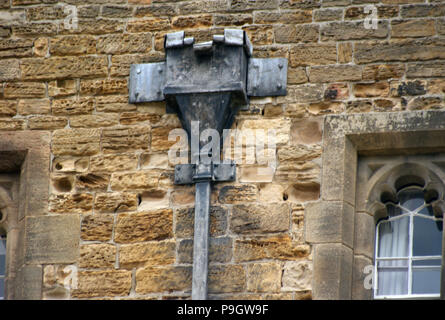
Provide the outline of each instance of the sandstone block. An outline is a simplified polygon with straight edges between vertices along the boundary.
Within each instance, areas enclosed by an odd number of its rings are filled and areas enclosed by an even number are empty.
[[[85,35],[80,36],[76,35],[70,35],[66,36],[62,36],[50,39],[50,51],[49,51],[51,55],[61,55],[59,56],[68,55],[77,55],[96,54],[96,41],[93,36]]]
[[[99,38],[97,44],[97,49],[99,53],[111,54],[134,53],[140,53],[150,51],[151,46],[152,42],[151,37],[152,39],[151,33],[138,33],[136,34],[120,34],[108,35],[104,37]]]
[[[20,69],[22,78],[27,80],[38,79],[53,79],[78,77],[107,76],[108,61],[106,56],[87,56],[71,57],[67,56],[65,57],[35,58],[26,58],[21,60]]]
[[[25,254],[25,259],[27,263],[34,264],[69,263],[75,262],[78,257],[79,243],[79,230],[80,222],[79,215],[71,215],[44,216],[32,217],[26,217],[25,226],[25,239],[26,243]]]
[[[157,292],[174,291],[190,291],[192,284],[192,267],[174,266],[170,267],[147,267],[136,272],[136,286],[135,291],[140,294]]]
[[[434,36],[435,32],[435,20],[393,20],[391,23],[391,37],[394,38],[420,37]]]
[[[136,105],[130,104],[128,102],[128,97],[120,95],[109,95],[105,96],[96,96],[96,112],[118,112],[133,111],[137,109]],[[130,72],[125,73],[128,75]]]
[[[354,88],[353,91],[355,96],[358,97],[364,98],[371,97],[384,97],[388,96],[389,92],[389,86],[388,82],[378,82],[374,83],[358,83],[354,84]]]
[[[381,80],[395,78],[401,78],[405,71],[405,66],[402,64],[378,64],[376,65],[368,65],[364,66],[363,71],[363,80]]]
[[[64,128],[68,124],[68,120],[67,119],[63,117],[43,116],[33,116],[28,118],[28,128],[32,130],[47,130],[60,129]]]
[[[5,98],[41,98],[45,97],[46,92],[46,88],[44,83],[34,82],[16,82],[12,83],[5,83],[3,94]]]
[[[101,271],[78,271],[78,288],[72,291],[71,296],[75,298],[89,298],[100,297],[121,296],[125,296],[130,293],[132,276],[131,271],[117,270],[105,270]]]
[[[84,98],[74,99],[73,98],[53,100],[52,105],[52,111],[54,115],[71,115],[88,114],[92,112],[94,108],[94,99],[89,97]]]
[[[119,263],[121,268],[130,268],[146,266],[156,266],[173,264],[175,261],[176,241],[172,240],[167,240],[165,241],[160,241],[143,243],[124,245],[120,246],[119,253]]]
[[[290,237],[286,235],[281,236],[259,237],[248,239],[240,239],[235,241],[234,248],[234,259],[238,262],[244,262],[265,259],[288,260],[292,261],[298,258],[307,257],[310,253],[310,246],[306,245],[301,245],[294,243]]]
[[[123,192],[117,192],[113,193],[97,193],[95,198],[94,205],[94,211],[101,213],[110,213],[130,211],[135,211],[137,208],[138,200],[136,194],[129,193]]]
[[[100,148],[100,131],[96,129],[63,129],[61,130],[56,130],[53,134],[52,149],[53,155],[71,155],[75,156],[88,155],[92,155],[98,153]]]
[[[356,43],[354,46],[354,52],[355,62],[359,64],[384,61],[398,61],[421,60],[443,59],[445,56],[445,52],[443,48],[445,41],[441,39],[429,39],[401,40],[396,40],[385,42],[372,42]]]
[[[127,31],[131,33],[147,32],[151,32],[167,30],[170,28],[170,20],[166,18],[147,18],[149,19],[144,19],[132,20],[128,21],[127,26]]]
[[[226,263],[231,261],[233,248],[232,243],[232,239],[228,237],[215,238],[211,237],[209,243],[209,263]],[[178,255],[179,263],[184,263],[193,264],[193,240],[189,239],[180,241],[178,248]]]
[[[70,127],[75,128],[82,128],[82,127],[86,128],[107,127],[117,125],[119,120],[119,116],[115,114],[110,114],[106,113],[102,114],[97,113],[90,115],[78,115],[70,117]]]
[[[357,81],[362,79],[362,71],[360,66],[350,65],[338,65],[336,66],[320,66],[310,67],[309,74],[309,78],[310,82],[318,82],[323,83],[328,82],[351,81]]]
[[[89,174],[78,175],[76,178],[76,189],[79,190],[87,190],[102,191],[106,191],[110,180],[110,175],[108,174],[96,173],[87,173]]]
[[[252,24],[253,20],[252,15],[248,14],[216,14],[214,17],[214,24],[217,26],[241,26],[247,24]]]
[[[157,187],[159,182],[160,176],[159,172],[155,170],[150,171],[140,171],[132,173],[126,173],[115,172],[112,174],[111,181],[110,185],[112,190],[117,191],[133,189],[139,189],[143,190],[152,189]]]
[[[91,171],[96,172],[106,172],[127,171],[136,170],[138,165],[138,157],[133,154],[110,154],[106,155],[94,156],[90,158],[90,167]]]
[[[194,208],[186,208],[182,209],[175,210],[176,221],[175,230],[175,236],[178,238],[192,238],[194,234]],[[225,235],[227,228],[227,209],[220,207],[215,207],[211,206],[210,209],[210,235],[215,236]]]
[[[90,214],[84,216],[82,220],[81,231],[81,239],[88,241],[103,241],[105,242],[111,240],[113,228],[114,215],[110,214]]]
[[[407,69],[406,74],[407,78],[420,78],[435,77],[439,77],[444,74],[445,70],[445,63],[441,62],[427,62],[423,63],[407,63]]]
[[[253,12],[254,20],[255,24],[297,24],[308,23],[312,22],[312,10],[306,10],[284,11],[279,12],[275,11],[257,11]]]
[[[279,292],[281,288],[281,278],[282,270],[280,265],[271,261],[270,263],[259,263],[249,264],[247,268],[247,291],[252,292]]]
[[[58,213],[87,213],[92,211],[93,205],[93,197],[91,194],[82,193],[78,194],[61,194],[51,195],[49,201],[49,208],[51,212]]]
[[[288,204],[282,203],[284,204],[250,205],[237,205],[233,207],[233,211],[230,220],[230,224],[232,232],[240,234],[246,234],[282,232],[289,230],[289,222],[290,210]]]
[[[250,184],[244,184],[237,186],[226,186],[222,187],[219,193],[219,201],[222,203],[234,204],[247,201],[247,202],[251,201],[255,201],[257,199],[258,189],[255,185]]]
[[[365,24],[361,21],[357,22],[332,22],[322,25],[320,31],[320,36],[322,41],[357,40],[369,39],[378,38],[386,38],[388,34],[388,22],[384,20],[379,20],[377,25],[377,29],[369,29],[365,28]]]
[[[49,99],[21,99],[23,100],[19,100],[17,107],[17,112],[22,115],[41,114],[48,114],[51,112],[50,103]],[[2,105],[3,102],[0,102],[1,107],[3,108],[8,106],[6,105]],[[0,111],[2,114],[6,111]],[[11,101],[6,101],[9,102]],[[11,107],[10,105],[9,108]]]
[[[306,25],[280,25],[275,27],[274,31],[275,41],[278,43],[286,43],[309,42],[314,42],[318,41],[319,35],[319,29],[318,25],[304,24]]]
[[[337,61],[337,49],[335,44],[303,44],[301,45],[293,46],[290,51],[290,56],[289,60],[290,66],[294,67],[301,66],[316,65],[335,64]]]
[[[124,18],[131,17],[132,13],[132,7],[122,6],[115,6],[107,5],[102,7],[102,15],[103,17],[112,18]]]
[[[0,116],[5,117],[11,117],[17,114],[17,102],[14,100],[0,100]]]
[[[244,291],[246,284],[246,275],[243,266],[239,265],[221,265],[217,266],[209,266],[208,283],[208,293],[228,293],[239,292]]]
[[[312,288],[311,281],[312,283],[312,262],[304,260],[302,261],[290,261],[285,263],[284,269],[282,283],[283,281],[283,291],[302,291],[311,290]]]
[[[80,93],[87,95],[98,95],[118,93],[127,93],[128,87],[126,79],[106,79],[102,80],[82,80],[80,84]]]
[[[150,127],[145,125],[146,126],[123,127],[119,127],[103,129],[102,136],[102,150],[106,153],[112,153],[121,151],[126,152],[138,150],[143,149],[147,149],[150,142]]]
[[[32,22],[28,23],[22,23],[18,25],[12,26],[12,30],[15,35],[26,36],[34,36],[49,35],[56,34],[57,32],[57,24],[48,22],[40,22],[38,23]]]
[[[115,231],[115,242],[120,243],[130,243],[155,240],[161,240],[171,238],[173,235],[173,214],[171,209],[163,209],[150,212],[128,213],[122,213],[117,216]]]
[[[89,244],[85,245],[80,245],[80,251],[79,268],[113,268],[116,260],[116,246],[109,244]]]
[[[343,42],[338,44],[338,61],[340,64],[349,63],[352,61],[352,44],[348,42]]]

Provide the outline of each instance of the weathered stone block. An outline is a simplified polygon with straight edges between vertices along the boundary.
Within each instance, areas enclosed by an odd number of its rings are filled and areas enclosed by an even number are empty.
[[[115,264],[116,258],[116,246],[109,244],[89,244],[85,245],[81,245],[80,249],[79,268],[113,268]]]
[[[6,83],[4,87],[3,94],[5,98],[41,98],[45,97],[46,88],[44,83],[34,82],[16,82],[12,83]]]
[[[94,99],[89,97],[84,98],[74,99],[71,98],[67,99],[61,99],[53,100],[52,105],[52,111],[54,115],[70,115],[87,114],[92,112],[94,108]]]
[[[133,127],[120,127],[103,129],[102,136],[102,150],[106,153],[112,153],[122,151],[126,152],[138,150],[143,149],[148,149],[150,141],[150,126],[135,126]]]
[[[168,240],[164,241],[160,241],[125,245],[121,245],[119,249],[119,267],[128,269],[136,267],[166,265],[173,264],[175,261],[176,241],[172,240]]]
[[[21,77],[28,80],[35,79],[53,79],[79,77],[106,76],[108,69],[108,62],[106,56],[81,56],[77,57],[54,57],[43,59],[45,58],[28,58],[22,59],[20,65]]]
[[[104,213],[113,213],[118,212],[133,211],[137,210],[138,203],[138,199],[136,194],[123,192],[117,192],[113,193],[97,193],[95,197],[94,206],[95,212]]]
[[[77,55],[96,54],[96,41],[93,36],[85,35],[80,36],[76,35],[71,35],[67,36],[62,36],[51,39],[50,42],[49,51],[51,55]]]
[[[48,99],[22,99],[24,100],[19,100],[17,107],[17,109],[18,113],[22,115],[41,114],[49,114],[51,111],[50,104],[50,100]],[[2,108],[9,106],[10,109],[11,108],[11,104],[10,106],[11,101],[5,101],[3,102],[9,102],[9,104],[8,104],[2,105],[3,101],[1,102],[0,101],[0,106],[2,106]],[[0,113],[3,113],[7,111],[5,111],[0,111]]]
[[[356,43],[354,46],[354,54],[355,62],[359,64],[384,61],[398,61],[421,60],[443,59],[445,56],[445,52],[443,49],[445,41],[441,39],[427,38],[428,39],[404,40],[395,40],[387,42],[372,42]]]
[[[282,269],[280,265],[276,263],[272,262],[266,263],[259,263],[249,264],[247,268],[247,291],[252,292],[279,292],[281,288],[281,281]]]
[[[0,100],[0,116],[5,117],[11,117],[17,114],[17,101],[11,100]]]
[[[318,41],[319,35],[319,29],[318,25],[304,24],[306,25],[279,25],[274,28],[274,35],[276,43],[287,43],[310,42],[314,42]]]
[[[320,36],[322,41],[357,40],[369,39],[376,38],[386,38],[388,34],[388,22],[385,20],[379,20],[377,25],[377,29],[369,28],[370,29],[365,28],[363,21],[357,22],[332,22],[322,25],[320,31]]]
[[[99,53],[111,54],[134,53],[141,53],[145,52],[150,51],[152,43],[152,39],[151,33],[139,33],[135,34],[120,34],[108,35],[104,37],[99,38],[97,44],[97,49]]]
[[[215,238],[211,237],[209,241],[209,263],[227,263],[231,261],[233,248],[232,245],[232,239],[228,237]],[[193,264],[193,240],[189,239],[180,241],[178,248],[178,262],[182,263]]]
[[[68,264],[76,261],[79,253],[80,221],[79,215],[51,216],[26,217],[25,226],[25,240],[26,244],[25,253],[25,259],[28,264],[40,264],[63,263]]]
[[[78,271],[78,288],[73,290],[71,294],[72,298],[89,298],[100,297],[121,296],[125,296],[130,293],[132,276],[131,271],[117,270],[105,270],[101,271]]]
[[[160,177],[160,173],[154,170],[149,171],[140,171],[132,173],[124,173],[116,172],[112,174],[110,185],[112,190],[116,191],[133,189],[135,190],[152,189],[157,187],[159,182]]]
[[[255,205],[240,205],[234,206],[230,221],[231,231],[240,234],[253,234],[257,233],[261,234],[273,232],[281,232],[289,230],[289,222],[290,210],[288,204],[285,203],[281,204]]]
[[[391,37],[394,38],[420,37],[434,36],[435,32],[435,20],[427,20],[421,19],[423,20],[393,20],[391,23]]]
[[[56,130],[53,134],[52,149],[53,155],[72,155],[76,156],[85,155],[92,155],[98,153],[100,148],[100,131],[96,129],[79,129],[75,130],[71,129],[64,129],[60,130]]]
[[[174,266],[176,267],[147,267],[136,272],[136,286],[135,291],[140,294],[157,292],[174,291],[190,291],[192,284],[192,267]]]
[[[130,213],[122,213],[117,216],[115,231],[115,242],[120,243],[130,243],[155,240],[161,240],[171,238],[173,235],[173,214],[171,209],[163,209],[150,212]]]
[[[309,78],[310,82],[315,82],[324,83],[328,82],[351,81],[357,81],[362,79],[362,70],[360,66],[350,65],[338,65],[336,66],[318,66],[310,67],[309,72]]]
[[[424,63],[407,63],[407,69],[406,74],[407,78],[420,78],[435,77],[439,77],[445,73],[445,63],[441,62],[426,62]]]
[[[355,97],[365,98],[370,97],[384,97],[388,96],[389,92],[389,86],[388,82],[378,82],[374,83],[358,83],[354,84],[353,90]]]
[[[240,292],[244,291],[246,284],[246,275],[243,266],[239,265],[221,265],[217,266],[210,266],[208,273],[208,293],[227,293]]]
[[[107,96],[100,96],[96,97],[96,112],[118,112],[133,111],[137,109],[136,105],[128,103],[128,97],[120,95],[111,95]],[[124,74],[129,75],[129,71]]]
[[[107,155],[94,156],[90,158],[90,167],[91,171],[96,172],[108,172],[125,171],[129,171],[136,170],[138,165],[138,157],[133,154],[111,154]]]
[[[244,185],[232,186],[225,186],[220,189],[219,196],[219,201],[222,203],[234,204],[247,201],[254,201],[257,199],[258,189],[256,185],[248,184],[242,184]]]
[[[235,261],[240,262],[252,261],[264,259],[289,260],[306,257],[310,254],[310,246],[306,245],[300,245],[292,241],[290,237],[286,235],[281,236],[257,237],[249,239],[236,240],[234,246],[234,257]]]
[[[56,213],[87,213],[92,211],[93,205],[93,197],[91,194],[81,193],[79,194],[59,194],[51,195],[49,201],[49,211]]]
[[[78,115],[70,117],[70,127],[75,128],[83,128],[81,127],[87,128],[106,127],[110,126],[117,125],[119,121],[119,116],[115,114],[110,114],[106,113],[102,114],[97,113],[90,115]]]
[[[80,93],[83,94],[94,95],[98,95],[118,93],[127,93],[128,89],[127,80],[125,79],[106,79],[102,80],[82,80],[80,84]]]
[[[28,118],[28,128],[32,130],[49,130],[65,128],[68,123],[67,119],[63,117],[43,116],[33,116]]]
[[[112,235],[114,218],[112,214],[92,214],[88,215],[85,215],[82,220],[81,231],[81,236],[82,240],[91,241],[107,241],[111,240]]]
[[[289,62],[291,67],[314,65],[336,64],[337,60],[337,49],[335,44],[315,44],[304,44],[291,47]]]
[[[401,78],[404,74],[405,70],[405,66],[402,64],[379,64],[375,65],[368,65],[364,66],[363,71],[363,80],[381,80],[393,78]]]
[[[175,227],[175,236],[178,238],[192,238],[194,234],[194,208],[185,208],[183,209],[179,209],[175,211],[175,218],[176,222]],[[227,210],[221,207],[215,207],[211,206],[210,209],[210,234],[213,236],[217,236],[224,235],[227,229]]]
[[[313,267],[311,261],[301,260],[303,261],[294,261],[286,262],[284,267],[283,278],[283,291],[306,291],[312,289],[312,273]]]

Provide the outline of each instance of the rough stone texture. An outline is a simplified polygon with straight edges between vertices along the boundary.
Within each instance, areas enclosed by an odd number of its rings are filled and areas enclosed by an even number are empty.
[[[78,288],[73,290],[72,297],[77,298],[111,297],[112,296],[124,296],[129,294],[131,286],[131,281],[132,277],[130,271],[118,270],[105,270],[101,271],[78,271]]]
[[[286,204],[271,204],[269,205],[238,205],[233,207],[230,221],[231,231],[240,234],[262,234],[276,232],[282,232],[287,230],[289,226],[289,206]]]
[[[280,265],[276,263],[256,263],[254,264],[249,264],[247,270],[247,291],[252,292],[279,292],[281,288],[281,280],[282,270]]]
[[[114,240],[119,243],[130,243],[154,240],[161,240],[171,238],[173,235],[173,215],[172,210],[168,209],[159,210],[150,212],[130,213],[122,213],[117,216]]]
[[[140,269],[136,272],[136,286],[135,291],[138,293],[146,293],[170,291],[187,291],[191,290],[192,282],[192,271],[191,267],[187,267],[177,266],[175,267],[148,267]]]
[[[119,263],[121,268],[129,268],[145,266],[153,266],[174,264],[176,245],[175,241],[167,240],[168,241],[142,243],[138,244],[122,245],[119,249]]]
[[[101,241],[108,241],[111,239],[113,230],[113,215],[109,214],[97,214],[91,215],[85,215],[82,220],[81,231],[81,236],[82,240]]]
[[[208,290],[209,293],[218,293],[237,292],[244,291],[246,284],[246,277],[245,272],[243,266],[239,265],[226,265],[224,266],[215,266],[209,267]]]
[[[133,211],[137,209],[138,202],[137,195],[132,193],[126,193],[115,192],[111,193],[97,193],[94,200],[94,208],[95,212],[104,213],[113,213],[118,212]]]
[[[312,289],[311,281],[312,277],[312,262],[302,260],[304,261],[293,261],[285,263],[282,282],[283,282],[283,290],[288,291],[303,291]]]
[[[87,245],[82,245],[80,248],[80,252],[79,267],[82,268],[113,268],[116,260],[116,246],[109,244],[89,244]]]
[[[194,234],[194,228],[193,230],[194,220],[194,208],[190,208],[186,209],[180,209],[175,212],[176,219],[175,236],[181,238],[192,238]],[[210,225],[209,227],[211,236],[217,236],[225,234],[227,227],[227,210],[221,207],[210,207]]]

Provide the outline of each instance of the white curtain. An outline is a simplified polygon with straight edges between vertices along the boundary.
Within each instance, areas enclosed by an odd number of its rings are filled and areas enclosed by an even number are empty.
[[[378,235],[379,239],[378,248],[378,257],[408,257],[409,253],[409,231],[410,219],[408,215],[391,221],[384,221],[379,224]],[[408,259],[403,259],[385,260],[378,260],[378,287],[377,291],[378,295],[397,295],[406,294],[408,291]]]

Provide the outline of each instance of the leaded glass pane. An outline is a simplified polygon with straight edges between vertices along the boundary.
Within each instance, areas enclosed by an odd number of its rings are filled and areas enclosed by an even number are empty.
[[[379,238],[378,257],[407,257],[409,253],[409,216],[405,216],[391,221],[382,221],[379,225],[378,232],[379,232],[378,236]]]
[[[422,191],[420,190],[412,189],[408,189],[399,193],[400,205],[405,208],[412,211],[416,210],[424,204],[424,196]]]

